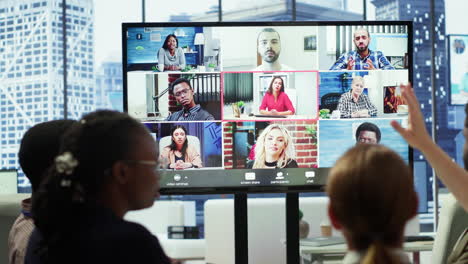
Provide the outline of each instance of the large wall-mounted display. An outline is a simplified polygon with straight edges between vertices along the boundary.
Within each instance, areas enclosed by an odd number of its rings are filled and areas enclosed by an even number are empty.
[[[393,149],[412,166],[411,150],[403,139],[388,124],[395,119],[406,125],[407,107],[400,94],[399,85],[410,81],[412,60],[411,52],[412,24],[408,22],[260,22],[256,23],[123,23],[124,110],[144,123],[158,141],[162,171],[161,191],[166,194],[189,193],[227,193],[239,191],[256,192],[276,192],[322,190],[330,167],[346,149],[356,144],[383,144]]]

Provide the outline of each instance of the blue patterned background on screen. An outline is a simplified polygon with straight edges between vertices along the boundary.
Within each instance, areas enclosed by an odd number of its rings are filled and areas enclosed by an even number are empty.
[[[145,31],[144,27],[139,28],[128,28],[127,49],[127,64],[144,63],[157,63],[157,51],[161,48],[166,37],[170,34],[174,34],[177,27],[159,27],[157,31],[156,28],[151,28],[155,31]],[[198,50],[193,43],[194,41],[195,34],[203,31],[203,27],[182,27],[183,31],[185,32],[185,36],[178,36],[178,47],[190,46],[192,50]],[[186,61],[187,65],[192,64],[196,64],[198,54],[186,54]],[[161,41],[150,41],[150,34],[161,34]],[[137,34],[141,34],[142,38],[137,40]]]

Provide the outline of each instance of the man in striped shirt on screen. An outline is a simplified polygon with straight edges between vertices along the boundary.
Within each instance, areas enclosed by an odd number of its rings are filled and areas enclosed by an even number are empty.
[[[166,121],[192,121],[215,120],[214,116],[207,111],[202,109],[200,105],[195,103],[194,98],[194,91],[191,86],[190,81],[184,78],[180,78],[171,83],[171,88],[172,92],[178,103],[183,106],[183,109],[179,111],[173,113],[166,118]]]
[[[343,54],[339,57],[335,64],[331,66],[330,70],[373,70],[378,69],[389,70],[393,70],[395,69],[387,59],[384,54],[380,51],[373,51],[368,48],[371,38],[367,29],[363,28],[357,28],[353,35],[353,41],[356,47],[356,50],[350,51]]]

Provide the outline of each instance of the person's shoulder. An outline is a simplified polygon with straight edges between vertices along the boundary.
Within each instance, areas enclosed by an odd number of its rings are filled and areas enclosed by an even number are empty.
[[[248,160],[246,164],[246,168],[248,169],[252,169],[254,164],[255,160]]]
[[[345,92],[343,93],[342,93],[340,98],[347,99],[353,98],[352,97],[350,92]]]
[[[166,120],[167,121],[176,121],[176,119],[181,112],[183,112],[183,110],[179,110],[179,111],[174,112],[167,117]]]
[[[371,50],[371,53],[373,53],[377,55],[378,56],[384,56],[384,53],[382,51],[376,50]]]
[[[140,224],[120,219],[121,220],[116,221],[108,222],[100,227],[102,233],[102,237],[106,237],[105,233],[107,233],[107,238],[111,237],[114,242],[119,243],[140,243],[150,242],[154,243],[155,241],[158,242],[156,237],[148,231],[145,227]]]
[[[298,164],[296,160],[292,159],[288,159],[286,166],[286,168],[297,168],[298,166]]]
[[[346,51],[341,54],[340,57],[341,59],[341,57],[345,57],[345,58],[353,55],[354,53],[354,51],[352,50],[348,51]]]
[[[193,144],[188,143],[187,148],[187,152],[196,152],[196,149]],[[192,136],[195,137],[197,136]]]
[[[215,119],[213,115],[206,110],[201,107],[200,108],[197,115],[197,116],[201,117],[198,119],[207,120],[213,120]]]
[[[130,259],[134,260],[134,263],[148,263],[148,261],[157,261],[168,260],[168,259],[163,250],[157,237],[153,235],[150,231],[140,224],[124,220],[114,223],[113,228],[111,224],[106,230],[108,231],[112,229],[112,234],[102,235],[106,239],[102,240],[102,239],[95,240],[101,243],[112,243],[112,246],[108,246],[103,248],[116,250],[120,252],[114,252],[114,259],[126,261]],[[108,256],[107,252],[103,252],[102,256]],[[166,263],[164,262],[156,262],[159,263]]]
[[[163,153],[166,153],[171,151],[171,150],[170,146],[165,146],[162,150]]]

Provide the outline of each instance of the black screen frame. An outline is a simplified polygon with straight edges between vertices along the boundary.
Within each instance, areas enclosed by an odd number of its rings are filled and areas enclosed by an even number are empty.
[[[303,21],[265,22],[261,22],[172,22],[154,23],[150,22],[146,23],[122,23],[122,55],[123,105],[124,112],[128,112],[128,103],[127,56],[127,32],[129,28],[148,27],[243,27],[247,26],[256,27],[299,26],[382,26],[399,25],[407,27],[408,37],[407,45],[408,61],[408,78],[411,84],[413,81],[413,34],[413,21]],[[317,179],[316,184],[310,185],[304,185],[286,186],[282,185],[260,186],[243,186],[235,187],[231,186],[221,187],[193,187],[161,188],[160,193],[164,195],[211,194],[227,194],[250,193],[286,193],[309,192],[325,192],[326,175],[330,168],[318,168],[324,170],[322,178]],[[409,166],[413,169],[413,148],[408,145],[409,150],[408,155]]]

